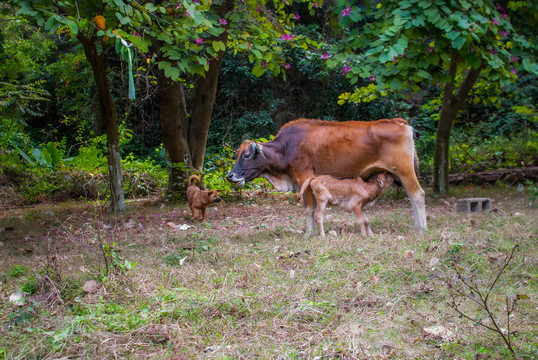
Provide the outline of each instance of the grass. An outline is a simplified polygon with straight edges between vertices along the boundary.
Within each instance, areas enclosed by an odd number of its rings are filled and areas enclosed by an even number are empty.
[[[428,232],[414,233],[411,206],[401,191],[390,190],[368,211],[375,237],[363,237],[350,214],[335,206],[326,212],[326,231],[335,230],[336,236],[303,238],[304,214],[292,195],[263,194],[246,202],[225,203],[211,209],[207,223],[192,222],[185,207],[170,207],[148,202],[131,204],[126,213],[114,216],[93,204],[65,204],[6,211],[0,215],[0,359],[36,358],[269,359],[359,359],[505,358],[511,356],[498,335],[459,316],[448,306],[449,292],[440,275],[449,274],[454,264],[471,268],[485,284],[501,266],[503,257],[517,242],[519,250],[492,293],[493,308],[504,324],[504,297],[513,294],[526,294],[530,299],[519,301],[511,319],[512,340],[520,358],[538,358],[538,260],[537,255],[538,209],[528,205],[528,195],[505,187],[470,188],[459,187],[446,196],[427,196]],[[494,211],[483,214],[462,214],[455,211],[456,198],[475,196],[492,197]],[[455,334],[450,340],[428,336],[423,329],[437,325]],[[10,295],[22,289],[31,290],[23,307],[9,302]],[[100,286],[91,294],[81,290],[87,280],[97,280]],[[480,315],[470,303],[462,308],[473,316]],[[111,251],[106,260],[100,248],[106,243]],[[189,224],[189,230],[180,230],[174,225]]]

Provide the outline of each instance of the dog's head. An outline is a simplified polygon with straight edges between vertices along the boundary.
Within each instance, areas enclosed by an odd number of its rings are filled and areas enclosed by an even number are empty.
[[[219,195],[217,191],[216,190],[212,190],[208,192],[208,197],[211,203],[218,202],[220,202],[222,200]]]

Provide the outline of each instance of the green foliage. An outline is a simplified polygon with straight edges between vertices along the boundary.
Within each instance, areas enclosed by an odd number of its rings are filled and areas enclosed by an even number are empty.
[[[132,153],[122,159],[122,168],[125,174],[123,178],[123,185],[126,196],[135,197],[152,195],[160,192],[166,187],[168,176],[166,169],[156,164],[155,160],[151,159],[146,159],[144,160],[135,158]]]
[[[12,83],[0,82],[0,115],[12,118],[17,119],[24,124],[23,116],[27,115],[34,116],[38,116],[42,115],[39,106],[40,102],[47,101],[50,94],[45,90],[39,87],[43,84],[43,81],[38,81],[30,84],[20,85]]]
[[[38,290],[35,276],[30,276],[22,285],[21,290],[25,293],[31,295],[32,295],[36,294]]]
[[[453,139],[455,140],[451,146],[451,160],[450,169],[454,172],[470,172],[503,168],[516,168],[530,166],[536,164],[538,161],[537,155],[538,151],[538,132],[531,132],[526,136],[520,135],[518,138],[512,139],[499,136],[495,136],[488,139],[483,139],[476,137],[471,133],[454,134]]]
[[[335,8],[342,28],[349,30],[346,39],[334,48],[335,56],[326,63],[330,67],[345,67],[344,72],[353,84],[360,78],[372,80],[381,89],[362,87],[345,100],[366,100],[376,95],[367,96],[367,92],[378,93],[387,89],[394,91],[409,90],[415,92],[420,90],[422,84],[451,82],[451,78],[446,70],[450,61],[457,60],[459,74],[470,68],[478,69],[483,66],[482,76],[488,80],[488,86],[500,88],[516,80],[516,73],[521,70],[530,73],[538,74],[536,63],[537,48],[527,32],[528,22],[536,24],[536,19],[531,13],[537,7],[528,2],[505,9],[493,1],[481,1],[473,5],[469,2],[407,0],[403,1],[386,0],[381,2],[369,1],[362,7],[347,7],[344,1]],[[374,20],[362,25],[364,17]]]
[[[270,113],[265,110],[260,111],[245,111],[240,117],[235,119],[223,118],[217,118],[213,120],[210,128],[209,137],[213,140],[208,148],[208,152],[218,152],[220,148],[222,152],[229,152],[229,149],[225,149],[228,143],[234,148],[237,148],[244,139],[258,138],[276,133],[276,128]],[[218,143],[214,142],[218,139]]]
[[[9,277],[16,278],[20,277],[26,274],[28,270],[25,266],[17,264],[15,265],[14,265],[8,270],[7,274]]]

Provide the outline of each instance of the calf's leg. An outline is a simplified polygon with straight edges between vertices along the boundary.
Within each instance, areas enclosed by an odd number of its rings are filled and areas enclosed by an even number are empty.
[[[360,205],[356,205],[352,210],[359,224],[361,232],[363,235],[367,235],[365,220],[362,213],[362,206]],[[371,229],[370,232],[371,234]]]

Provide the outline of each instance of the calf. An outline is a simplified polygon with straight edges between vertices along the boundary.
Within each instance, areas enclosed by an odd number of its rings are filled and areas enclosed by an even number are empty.
[[[373,177],[371,181],[365,182],[360,176],[352,179],[340,179],[328,175],[314,176],[307,179],[302,186],[299,197],[302,197],[306,189],[310,188],[316,200],[317,204],[315,210],[314,218],[321,235],[325,236],[323,225],[323,213],[328,203],[345,207],[353,212],[360,226],[361,231],[363,235],[373,235],[369,222],[362,212],[362,208],[371,203],[384,192],[387,188],[391,186],[394,180],[394,176],[389,173],[379,173]]]

